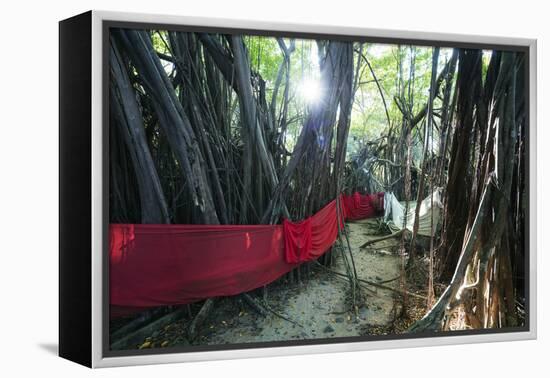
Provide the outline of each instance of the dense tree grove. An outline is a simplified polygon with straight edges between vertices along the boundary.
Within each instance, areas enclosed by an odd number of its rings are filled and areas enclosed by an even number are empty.
[[[524,320],[525,275],[526,161],[526,63],[524,53],[517,52],[328,40],[318,40],[146,30],[114,29],[110,41],[110,219],[111,223],[238,224],[278,224],[283,216],[297,221],[312,215],[342,192],[391,192],[416,214],[412,229],[395,235],[403,261],[398,295],[404,317],[408,317],[411,274],[427,260],[425,316],[411,322],[410,332],[509,327],[521,325]],[[439,224],[433,224],[433,237],[418,235],[420,202],[436,191],[441,190],[443,207]],[[340,245],[349,268],[348,277],[353,293],[362,289],[353,267],[353,252],[345,247],[346,229],[341,230]],[[308,264],[288,274],[293,281],[308,272]],[[204,315],[215,303],[209,299],[197,317]],[[321,263],[330,267],[331,253],[323,257]]]

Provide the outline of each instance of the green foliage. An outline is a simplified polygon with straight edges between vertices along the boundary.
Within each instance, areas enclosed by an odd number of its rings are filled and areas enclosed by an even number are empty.
[[[272,86],[276,79],[278,68],[283,59],[281,51],[275,38],[259,36],[250,36],[244,38],[248,51],[252,70],[258,72],[264,80],[268,83],[268,87]]]
[[[355,92],[348,143],[348,155],[356,152],[368,141],[376,140],[387,133],[390,126],[399,126],[403,121],[403,116],[394,99],[401,96],[403,102],[412,104],[412,113],[416,115],[428,101],[433,49],[429,47],[371,43],[360,45],[358,42],[355,46],[354,64],[359,63],[356,92]],[[318,48],[318,41],[307,39],[297,39],[295,43],[295,49],[290,58],[290,76],[288,92],[288,118],[289,122],[285,138],[286,149],[292,151],[307,113],[307,101],[303,98],[302,87],[304,82],[319,80],[320,74]],[[271,103],[277,77],[283,61],[283,54],[276,38],[261,36],[243,36],[252,71],[258,74],[265,83],[267,102]],[[155,50],[162,54],[171,55],[167,44],[168,36],[166,31],[150,31]],[[438,74],[442,71],[451,55],[452,49],[441,48],[438,68]],[[276,119],[283,105],[282,100],[285,83],[284,74],[276,102]],[[490,51],[483,54],[483,69],[485,74],[490,58]],[[238,107],[235,106],[233,114],[235,126],[239,123]],[[378,81],[379,87],[364,58],[368,60]],[[174,68],[171,64],[163,62],[168,73]],[[389,117],[389,125],[385,107],[380,91],[384,97]],[[290,39],[284,38],[286,46],[290,46]],[[436,99],[435,108],[442,100]]]
[[[151,37],[153,46],[155,50],[156,51],[163,54],[171,55],[168,46],[168,35],[167,31],[151,31]]]

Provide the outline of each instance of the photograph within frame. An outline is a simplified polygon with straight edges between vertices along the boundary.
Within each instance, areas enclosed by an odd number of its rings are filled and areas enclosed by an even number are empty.
[[[137,345],[133,349],[117,350],[110,350],[109,348],[104,349],[107,352],[106,355],[115,355],[151,354],[151,353],[166,353],[166,352],[191,352],[191,351],[200,351],[200,350],[243,349],[243,348],[255,348],[255,347],[284,346],[288,346],[288,345],[308,345],[308,344],[339,342],[368,341],[368,340],[385,340],[394,338],[448,336],[454,334],[482,334],[482,333],[493,333],[493,332],[512,332],[512,331],[524,331],[529,329],[528,327],[529,316],[525,313],[523,325],[520,326],[506,327],[506,329],[477,329],[477,330],[460,330],[460,331],[452,331],[452,332],[435,332],[431,329],[422,330],[423,331],[413,334],[404,334],[376,335],[377,334],[357,335],[357,336],[338,336],[333,338],[326,338],[327,337],[309,339],[299,339],[299,340],[271,340],[271,341],[252,341],[253,342],[237,343],[231,342],[228,344],[227,343],[214,344],[214,345],[178,345],[178,346],[162,347],[163,348],[149,349],[150,346],[162,346],[162,343],[159,343],[160,345],[155,345],[156,340],[152,340],[148,346],[146,338],[139,342],[139,345]],[[528,49],[524,47],[514,47],[514,46],[498,46],[500,51],[516,51],[517,54],[523,54],[524,57],[522,75],[524,77],[523,88],[523,95],[524,95],[523,111],[525,113],[523,123],[524,132],[521,134],[523,138],[520,142],[523,143],[523,146],[519,156],[523,157],[523,167],[528,167],[529,138],[528,135],[529,129],[528,114],[529,109],[528,92],[529,91],[528,68],[529,66],[528,61]],[[373,198],[363,195],[367,186],[363,182],[361,187],[363,193],[359,193],[359,196],[355,196],[355,191],[349,192],[346,197],[338,197],[339,201],[337,201],[339,207],[341,211],[341,206],[347,209],[347,212],[352,213],[355,211],[358,219],[366,214],[361,215],[361,211],[368,213],[369,211],[374,211],[375,214],[383,218],[385,216],[392,216],[384,213],[379,204],[377,207]],[[304,240],[311,239],[311,236],[308,237],[307,231],[300,230],[297,226],[297,222],[289,222],[288,224],[285,224],[290,231],[284,231],[285,243],[288,239],[287,235],[298,235],[297,241],[295,242],[294,255],[291,258],[297,259],[299,263],[303,261],[310,261],[320,257],[319,256],[325,251],[318,252],[311,247],[303,248]],[[404,43],[401,48],[405,49],[408,48],[411,49],[414,48],[416,51],[415,54],[419,52],[421,49],[427,49],[432,51],[432,56],[422,58],[415,57],[415,64],[417,63],[417,58],[419,63],[422,59],[424,59],[424,63],[433,61],[433,52],[435,48],[421,47],[421,46],[432,45],[442,47],[439,49],[439,58],[443,59],[446,58],[447,65],[453,54],[445,55],[444,51],[449,48],[447,46],[459,47],[462,49],[467,47],[482,47],[483,50],[488,50],[491,46],[475,45],[475,44],[455,44],[455,43],[445,43],[443,42],[440,44],[439,43],[426,42],[426,41],[412,41],[415,44],[406,46]],[[308,103],[306,107],[309,107],[303,112],[309,114],[316,111],[310,109],[320,107],[314,102],[319,100],[318,93],[324,85],[317,82],[323,82],[323,80],[319,80],[319,78],[308,78],[307,80],[301,80],[299,84],[295,86],[294,92],[301,92],[303,99],[306,100]],[[523,277],[525,287],[523,291],[524,303],[523,303],[525,309],[528,309],[528,276],[527,277],[528,255],[529,255],[528,238],[528,217],[529,217],[529,206],[528,198],[523,198],[524,206],[522,214],[523,216],[524,227],[521,227],[521,231],[523,232],[522,243],[520,243],[523,246],[524,243],[528,245],[523,249],[523,260],[526,263],[523,266],[525,273]],[[391,91],[386,91],[377,79],[374,79],[378,67],[376,64],[378,60],[384,58],[384,52],[382,51],[378,57],[376,54],[369,55],[364,59],[363,68],[365,71],[362,72],[365,73],[365,77],[369,76],[369,71],[372,76],[371,83],[361,84],[361,85],[368,85],[374,87],[365,91],[386,93]],[[280,319],[282,322],[289,322],[289,319],[282,319],[281,316],[289,318],[283,314],[271,308],[262,308],[261,304],[258,298],[262,299],[263,293],[253,293],[253,296],[251,298],[245,298],[236,299],[240,303],[243,303],[242,306],[247,306],[249,312],[258,311],[260,313],[265,310]],[[263,36],[264,40],[266,35],[279,35],[279,38],[283,38],[283,43],[285,44],[279,47],[283,50],[283,46],[289,48],[285,45],[290,44],[290,39],[284,37],[296,38],[298,42],[298,37],[308,38],[319,37],[318,35],[308,35],[307,33],[276,33],[276,32],[256,32],[247,30],[246,33],[252,37],[249,38],[254,42],[254,38],[261,40],[263,38],[258,36]],[[137,243],[135,238],[138,238],[139,231],[134,228],[133,231],[124,226],[122,232],[119,234],[123,239],[122,244],[119,244],[118,250],[127,253],[130,248],[138,248]],[[135,29],[143,29],[145,26],[149,30],[161,29],[161,35],[164,30],[171,30],[181,29],[181,27],[164,26],[166,28],[163,30],[157,26],[161,26],[161,25],[129,25],[125,23],[109,22],[105,24],[108,30],[112,27],[114,28],[116,26],[121,27],[128,32],[135,32],[135,30],[129,30],[135,28]],[[369,39],[365,37],[327,36],[325,35],[320,36],[326,40],[338,41],[338,44],[346,44],[346,41],[360,41],[366,43]],[[445,65],[442,63],[444,60],[439,60],[437,65],[438,69],[435,70],[435,74],[432,74],[433,70],[425,69],[421,77],[428,75],[430,84],[439,80],[439,76],[441,76],[441,71],[445,69]],[[203,29],[197,27],[184,27],[186,31],[180,31],[180,33],[187,33],[189,30],[208,32],[211,35],[212,31],[223,32],[225,34],[228,34],[232,32],[238,34],[242,33],[242,31],[235,31],[236,30],[222,29],[223,30]],[[524,173],[520,171],[518,175],[523,178],[523,189],[521,192],[524,196],[528,196],[529,181],[528,181],[528,169],[524,169]],[[317,211],[314,212],[310,211],[301,212],[306,215],[300,216],[295,215],[298,213],[292,213],[292,211],[289,213],[291,220],[302,220],[302,219],[307,219],[317,214]],[[346,318],[349,316],[351,318],[351,315],[345,315],[343,321],[339,319],[341,316],[338,316],[339,314],[335,314],[336,316],[334,316],[334,325],[332,323],[326,324],[329,325],[333,328],[338,325],[343,323],[347,326],[349,319]],[[488,69],[491,59],[489,58],[489,63],[480,62],[483,66],[478,68],[481,71],[482,77],[485,77],[485,81],[482,79],[481,82],[478,84],[483,85],[487,83],[487,80],[489,80],[487,74],[483,70]],[[382,110],[381,115],[383,116],[378,118],[382,118],[383,121],[385,115],[390,125],[392,125],[393,118],[396,117],[395,112],[391,112],[391,109],[389,111],[386,109],[386,111]],[[129,217],[124,222],[120,222],[120,218],[118,222],[112,222],[113,219],[109,219],[109,221],[105,223],[123,223],[125,225],[137,225],[141,222],[135,218]],[[396,201],[396,197],[391,197],[385,195],[388,194],[385,190],[385,194],[383,195],[383,199],[380,199],[380,197],[375,197],[378,198],[378,203],[380,204],[381,201],[385,205],[389,203],[394,204]],[[432,102],[432,118],[431,121],[424,121],[428,123],[431,122],[433,127],[438,121],[433,119],[438,117],[434,115],[437,109],[435,105],[437,102],[434,95],[434,101]],[[325,196],[324,200],[317,200],[317,203],[323,203],[324,206],[310,205],[310,208],[315,208],[315,210],[322,210],[330,203]],[[137,84],[137,81],[134,81],[132,88],[137,92],[139,92],[136,88],[143,89],[145,86],[150,84],[146,84],[146,80]],[[151,316],[151,319],[158,320],[169,314],[159,313],[141,316],[144,317]],[[454,72],[456,72],[455,75],[452,75],[454,77],[448,80],[453,81],[454,80],[454,84],[451,82],[451,92],[453,87],[456,87],[456,76],[458,75],[458,63],[456,62],[456,67]],[[374,39],[376,41],[368,44],[375,45],[375,46],[388,45],[388,40],[384,40],[380,42],[380,39]],[[149,106],[149,110],[144,110],[149,112],[149,116],[155,112],[150,110],[154,105],[144,105],[141,102],[138,109],[143,112],[144,106]],[[332,63],[332,70],[334,71],[339,69],[344,65],[341,60],[340,63]],[[393,101],[390,104],[386,104],[386,108],[389,108],[395,106],[399,108],[399,105],[403,105],[403,104],[399,104],[399,100]],[[375,276],[375,280],[369,284],[374,285],[385,286],[378,281],[385,281],[388,278],[385,277],[377,281]],[[332,130],[332,136],[337,135],[338,132],[337,128],[334,124],[335,122],[329,122],[334,130]],[[412,104],[413,115],[418,113],[418,111],[423,109],[418,109],[419,104]],[[120,62],[130,62],[131,57],[127,56],[120,59]],[[394,230],[393,232],[401,232],[403,235],[411,230],[406,227],[401,228],[409,231]],[[332,113],[339,113],[340,101],[343,101],[339,97],[337,101],[337,110]],[[168,59],[166,51],[160,52],[159,55],[159,61],[163,60],[160,58],[161,55],[164,55],[164,58]],[[109,133],[105,133],[107,138],[112,131],[108,125],[110,125],[110,122],[105,126]],[[356,58],[355,44],[352,44],[352,56]],[[392,254],[377,254],[381,260],[382,258],[386,258]],[[428,85],[428,94],[424,93],[424,99],[428,98],[429,103],[430,85]],[[201,311],[201,308],[191,309],[191,313],[195,314]],[[111,241],[107,250],[106,251],[112,251],[113,237],[111,237]],[[107,38],[107,43],[103,45],[108,49],[109,48],[109,33],[105,37]],[[305,174],[309,174],[307,166],[302,167],[302,172]],[[135,39],[128,46],[135,46],[140,39]],[[415,202],[418,196],[410,196],[410,202]],[[347,120],[351,124],[348,126],[348,130],[353,128],[353,120]],[[346,216],[336,212],[338,220],[339,218],[345,218]],[[241,219],[253,219],[253,215],[247,214],[247,216]],[[260,222],[251,222],[249,221],[239,224],[245,225],[251,223],[256,224]],[[191,215],[187,214],[186,216],[190,217],[189,219],[195,219],[196,215],[191,214]],[[108,88],[110,87],[110,78],[107,79],[107,85],[103,87]],[[261,42],[257,42],[257,50],[261,50]],[[253,74],[250,79],[251,88],[253,87]],[[300,199],[293,198],[294,203],[300,203]],[[129,74],[128,77],[130,80],[137,80],[138,73],[135,78],[131,78]],[[346,159],[341,160],[344,168],[345,168]],[[407,225],[414,230],[415,226],[414,221],[412,225]],[[373,190],[368,190],[369,193],[376,193],[379,191]],[[418,95],[412,97],[417,97],[422,95],[421,91],[419,93],[412,93]],[[252,60],[254,55],[251,52],[248,56]],[[332,165],[335,164],[332,160],[329,163],[330,168],[332,168]],[[306,250],[305,256],[302,256],[302,249]],[[464,60],[468,57],[465,56],[469,54],[463,52]],[[484,60],[484,52],[481,52],[481,59]],[[387,227],[389,232],[392,232],[391,225]],[[249,61],[249,67],[253,66],[253,61]],[[248,45],[246,45],[246,42],[243,42],[243,47],[248,48]],[[431,152],[433,152],[435,149],[432,142]],[[229,43],[223,47],[229,49],[228,46],[232,46]],[[271,291],[270,289],[267,290],[268,299]],[[392,290],[383,289],[379,287],[377,288],[380,290],[392,291]],[[240,311],[237,313],[237,317],[242,318],[244,315],[239,316]],[[127,163],[130,164],[131,159],[127,157]],[[261,65],[262,61],[259,58],[257,63]],[[106,338],[106,342],[109,346],[109,337]],[[243,114],[247,114],[245,109],[241,110]],[[113,115],[109,112],[108,118],[110,119]],[[332,154],[331,148],[329,147],[329,156]],[[111,181],[111,177],[109,173],[109,180],[104,180],[107,182]],[[432,203],[434,195],[429,196]],[[110,211],[106,213],[109,217],[112,215]],[[109,61],[109,56],[104,56],[104,60],[107,59]],[[109,143],[104,146],[107,150],[109,147]],[[124,238],[131,239],[129,244]],[[356,59],[352,59],[352,68]],[[233,92],[233,96],[238,98],[238,95]],[[414,297],[415,292],[411,292],[411,297]],[[135,183],[137,178],[134,178],[134,185],[140,185]],[[365,54],[368,54],[368,48],[365,49]],[[107,207],[110,209],[115,207],[112,205]],[[139,98],[141,94],[138,95],[136,92],[136,98]],[[430,113],[429,110],[430,106],[428,105],[427,113]],[[473,128],[477,127],[480,129],[479,125],[476,126],[472,125]],[[385,210],[387,209],[387,206],[381,206]],[[324,126],[328,131],[329,125]],[[358,312],[359,310],[352,310],[351,312]],[[227,40],[232,40],[235,38],[227,38]],[[404,56],[407,57],[411,57],[405,53]],[[158,223],[158,222],[150,222],[149,220],[147,223]],[[156,126],[159,130],[161,126],[159,125]],[[407,243],[411,241],[405,240],[404,243]],[[277,48],[277,40],[274,45]],[[326,47],[327,51],[333,51]],[[128,55],[131,55],[132,52],[127,52]],[[110,67],[110,65],[104,65],[104,67]],[[139,71],[135,67],[132,70]],[[466,96],[461,96],[464,98],[466,103]],[[302,115],[306,119],[308,115]],[[344,152],[344,158],[348,154]],[[395,164],[395,162],[390,161],[388,164],[392,163]],[[417,169],[417,167],[414,167],[414,163],[410,165]],[[481,198],[481,195],[478,195],[478,200]],[[288,248],[284,248],[286,254]],[[317,66],[317,69],[321,71],[320,67]],[[165,120],[164,124],[170,123]],[[223,190],[224,195],[228,192]],[[403,221],[403,217],[400,218],[395,218],[395,219],[401,219]],[[105,109],[111,109],[110,107],[105,107]],[[298,143],[295,141],[293,147]],[[104,196],[104,198],[109,198],[110,196]],[[191,223],[197,224],[197,222],[193,221]],[[111,270],[105,270],[106,272],[111,272]],[[403,43],[408,41],[398,41]],[[520,74],[516,73],[516,78]],[[430,151],[430,147],[425,148]],[[314,152],[312,156],[315,157],[316,156]],[[466,287],[470,285],[460,285]],[[339,49],[335,49],[334,51],[339,51]],[[500,67],[503,64],[501,60]],[[259,80],[264,79],[261,76]],[[198,106],[203,104],[194,104]],[[380,108],[377,109],[378,112],[380,112]],[[472,122],[473,123],[478,122],[474,120]],[[218,210],[215,209],[215,212],[218,213]],[[391,221],[394,221],[394,218],[391,218]],[[395,221],[393,227],[396,227]],[[422,235],[416,232],[416,235]],[[307,285],[307,283],[302,283],[303,285]],[[224,327],[228,327],[227,325],[222,325]],[[288,258],[288,256],[284,255],[285,258]],[[312,45],[316,45],[315,43],[311,43]],[[134,58],[139,59],[135,55]],[[339,59],[343,59],[340,55]],[[108,150],[106,152],[109,157]],[[292,180],[296,180],[296,178],[292,178]],[[338,226],[339,222],[335,222]],[[355,223],[359,225],[363,223]],[[366,61],[369,61],[369,64],[366,63]],[[435,75],[435,80],[432,78]],[[108,99],[109,95],[105,96]],[[351,115],[348,118],[354,117]],[[109,172],[109,169],[106,170],[106,172]],[[349,203],[349,206],[344,205]],[[149,228],[148,232],[152,231]],[[363,252],[368,249],[363,249]],[[109,305],[106,306],[106,308],[109,308]],[[424,92],[426,85],[424,85]],[[383,122],[378,120],[376,122]],[[306,227],[313,227],[312,225]],[[113,258],[111,253],[111,260]],[[290,260],[285,261],[288,263]],[[517,61],[517,57],[514,61]],[[176,63],[173,63],[175,67]],[[372,67],[369,67],[372,63]],[[249,68],[250,71],[254,71]],[[254,95],[254,89],[252,89]],[[289,89],[289,92],[293,91]],[[475,108],[475,105],[471,107]],[[157,120],[158,123],[162,123]],[[119,139],[123,139],[119,136]],[[411,156],[411,160],[414,158]],[[434,163],[434,166],[438,166]],[[163,188],[166,187],[166,183]],[[134,198],[134,201],[138,201]],[[406,210],[405,213],[409,213]],[[205,223],[204,221],[199,223]],[[387,225],[389,222],[385,222]],[[282,227],[276,229],[282,229]],[[414,231],[411,231],[411,235]],[[399,255],[398,257],[404,257]],[[292,263],[295,263],[294,259]],[[132,330],[134,333],[136,330]],[[391,39],[395,41],[396,39]],[[292,83],[290,86],[292,88]],[[308,123],[305,121],[303,123]],[[319,141],[317,140],[319,146]],[[422,211],[422,206],[420,209]],[[154,239],[158,241],[159,239]],[[295,276],[294,279],[297,280]],[[358,317],[356,313],[355,316]],[[110,324],[107,322],[105,324]],[[506,53],[503,53],[504,56]],[[247,54],[244,54],[245,57]],[[361,58],[360,61],[363,61]],[[518,72],[520,69],[517,69]],[[133,72],[130,72],[131,75]],[[405,115],[402,116],[405,118]],[[422,119],[419,122],[422,122]],[[254,151],[256,148],[253,148]],[[470,290],[468,287],[467,290]],[[291,321],[294,321],[292,318]],[[125,335],[126,338],[128,335]],[[234,126],[230,126],[230,128]],[[243,147],[243,151],[245,148]],[[109,158],[109,162],[111,161]],[[108,299],[107,302],[109,304]]]

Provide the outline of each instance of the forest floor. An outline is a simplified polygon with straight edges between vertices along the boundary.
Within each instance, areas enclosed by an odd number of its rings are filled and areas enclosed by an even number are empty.
[[[367,285],[361,288],[355,308],[351,306],[351,293],[349,281],[344,277],[329,271],[317,263],[310,264],[309,274],[298,283],[290,284],[283,279],[268,287],[267,304],[274,311],[262,316],[243,302],[234,298],[225,298],[217,302],[214,310],[200,330],[192,345],[238,344],[259,342],[356,336],[385,333],[384,331],[393,320],[395,312],[395,293],[390,290]],[[371,219],[347,225],[349,240],[359,278],[376,283],[394,279],[399,275],[400,259],[396,252],[398,240],[392,239],[378,242],[370,248],[363,249],[359,247],[368,240],[381,236],[378,219]],[[167,327],[146,340],[151,347],[183,346],[190,345],[183,332],[188,321],[184,319]],[[330,269],[345,275],[345,265],[340,253],[334,252],[334,260]],[[400,280],[395,280],[383,284],[389,287],[396,288]]]
[[[248,309],[238,309],[229,301],[221,305],[197,341],[200,344],[225,344],[323,338],[344,337],[368,334],[370,329],[386,325],[391,320],[391,315],[394,304],[394,294],[391,290],[378,289],[372,286],[371,290],[362,289],[364,301],[357,301],[357,312],[352,307],[350,301],[350,284],[346,277],[336,275],[316,264],[312,264],[309,277],[294,285],[278,285],[268,292],[268,303],[271,308],[281,315],[297,324],[291,322],[271,313],[266,316],[261,316]],[[396,254],[392,253],[390,247],[396,242],[392,240],[377,243],[377,251],[358,248],[368,239],[379,236],[377,220],[371,220],[367,222],[347,224],[349,239],[355,261],[358,276],[363,279],[376,282],[391,279],[399,275],[399,260]],[[331,269],[345,275],[345,265],[340,253],[335,253],[336,259]],[[387,285],[395,285],[398,280]]]

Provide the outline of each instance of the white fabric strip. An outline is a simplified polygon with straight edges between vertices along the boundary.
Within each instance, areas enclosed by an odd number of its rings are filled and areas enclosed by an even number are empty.
[[[416,204],[411,202],[407,214],[405,214],[405,205],[399,202],[392,192],[386,192],[384,196],[384,220],[392,231],[395,232],[404,228],[413,231]],[[441,195],[441,190],[438,188],[421,202],[419,216],[419,226],[418,235],[428,236],[432,235],[432,216],[433,218],[433,234],[437,231],[439,225],[440,213],[442,208]]]

